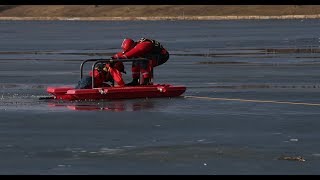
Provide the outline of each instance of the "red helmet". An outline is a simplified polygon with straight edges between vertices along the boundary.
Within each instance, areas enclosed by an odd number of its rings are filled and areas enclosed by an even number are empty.
[[[134,47],[135,43],[132,39],[128,38],[127,38],[123,40],[121,47],[123,49],[123,53],[124,53],[130,50]]]

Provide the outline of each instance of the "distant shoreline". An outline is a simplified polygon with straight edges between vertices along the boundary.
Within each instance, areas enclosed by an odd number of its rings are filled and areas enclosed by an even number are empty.
[[[255,19],[259,20],[268,19],[320,19],[320,14],[315,14],[317,15],[291,15],[269,16],[178,16],[172,17],[174,16],[162,17],[0,17],[0,20],[11,20],[15,21],[32,20],[59,20],[68,21],[66,20],[75,21],[121,21],[142,20],[242,20]]]

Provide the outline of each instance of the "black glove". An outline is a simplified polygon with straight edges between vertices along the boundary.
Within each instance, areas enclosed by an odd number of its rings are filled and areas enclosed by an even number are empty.
[[[115,62],[111,62],[110,61],[109,66],[113,68],[115,64]]]
[[[105,66],[105,64],[104,63],[100,63],[96,65],[95,68],[99,73],[103,71],[103,69]]]

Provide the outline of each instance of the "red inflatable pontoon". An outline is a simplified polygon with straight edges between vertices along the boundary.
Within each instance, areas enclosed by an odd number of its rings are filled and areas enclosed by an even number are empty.
[[[171,97],[176,97],[182,95],[186,90],[186,86],[176,86],[169,84],[159,84],[147,85],[129,86],[119,87],[115,86],[94,88],[94,80],[92,77],[92,89],[76,89],[73,87],[47,87],[47,92],[52,95],[53,95],[53,99],[68,100],[89,100],[112,99],[122,99],[145,98],[150,98]],[[87,62],[92,61],[96,62],[92,66],[92,72],[98,63],[114,62],[118,60],[90,59],[83,62],[80,67],[80,78],[82,78],[83,70],[83,65]],[[148,60],[146,59],[128,59],[120,61],[124,62]]]

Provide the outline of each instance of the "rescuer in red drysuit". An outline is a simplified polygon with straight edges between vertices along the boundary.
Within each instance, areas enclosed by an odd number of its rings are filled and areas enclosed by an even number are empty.
[[[105,82],[111,82],[115,81],[118,86],[124,86],[125,84],[123,80],[121,72],[122,73],[126,73],[124,69],[124,67],[123,63],[118,61],[119,62],[115,62],[104,64],[98,64],[92,73],[92,71],[90,71],[89,76],[87,76],[83,78],[79,81],[77,86],[74,88],[79,89],[91,89],[92,87],[92,75],[94,76],[94,87],[106,87],[111,86]]]
[[[152,72],[151,73],[152,68],[162,64],[166,62],[169,58],[169,54],[167,50],[157,41],[151,39],[141,38],[139,41],[135,42],[131,39],[127,38],[123,40],[121,47],[123,51],[118,53],[111,57],[113,59],[119,59],[142,58],[146,58],[151,60],[149,62],[145,61],[137,61],[132,63],[132,75],[133,81],[125,85],[131,86],[140,85],[146,85],[151,84]],[[139,81],[140,77],[140,71],[143,78],[142,82]]]

